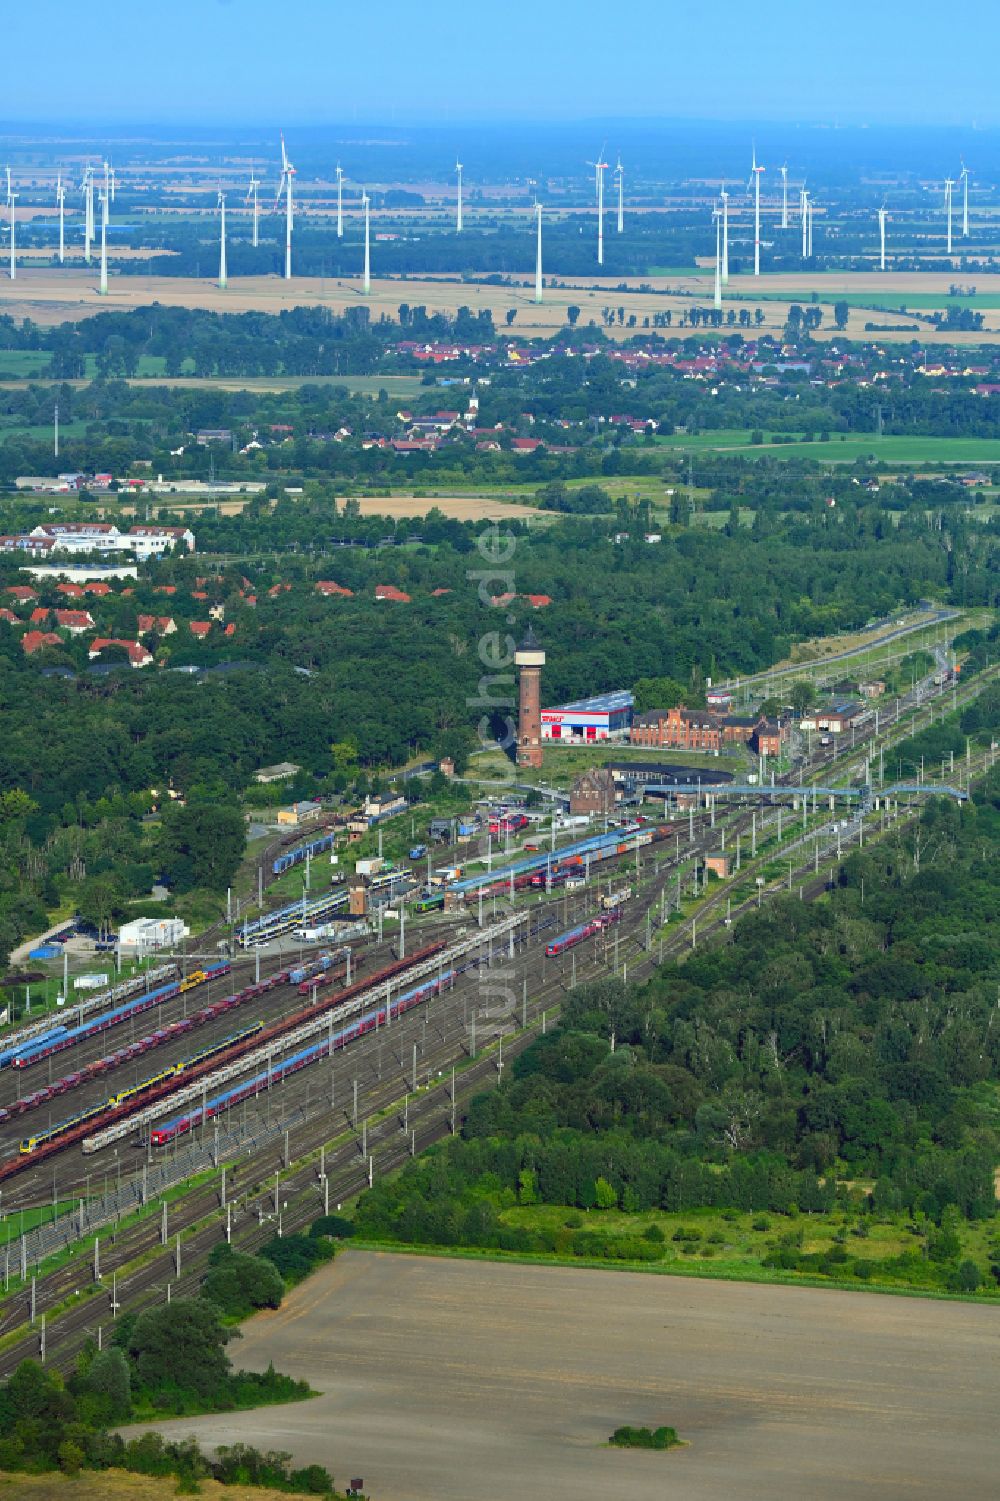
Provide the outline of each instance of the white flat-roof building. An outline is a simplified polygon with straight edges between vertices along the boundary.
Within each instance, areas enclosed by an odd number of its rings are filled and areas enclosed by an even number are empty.
[[[143,917],[121,925],[118,937],[118,948],[122,953],[138,959],[157,951],[173,949],[190,934],[190,929],[180,918],[153,918]]]
[[[631,725],[634,701],[633,693],[626,690],[619,690],[545,709],[541,713],[541,737],[543,741],[554,741],[564,743],[601,741],[621,737]]]
[[[190,552],[195,552],[195,536],[187,527],[137,523],[124,533],[114,523],[97,521],[40,523],[23,539],[25,544],[33,543],[38,550],[47,549],[52,553],[130,553],[140,560],[161,556],[182,544]],[[7,538],[8,550],[21,539]]]

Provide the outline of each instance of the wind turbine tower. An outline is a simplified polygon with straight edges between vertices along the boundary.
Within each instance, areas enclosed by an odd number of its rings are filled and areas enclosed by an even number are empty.
[[[362,196],[362,206],[364,214],[364,257],[363,290],[365,296],[370,294],[370,199],[365,189]]]
[[[969,171],[963,160],[960,174],[963,190],[963,203],[962,234],[963,238],[969,238]]]
[[[288,159],[283,134],[281,138],[282,169],[275,206],[277,207],[284,189],[286,197],[286,220],[285,265],[284,278],[292,279],[291,256],[293,221],[293,179],[296,170]]]
[[[460,161],[456,161],[455,171],[457,176],[457,197],[456,220],[456,232],[461,233],[463,229],[463,181],[462,176],[463,170],[463,166]]]
[[[721,275],[723,286],[729,283],[729,246],[728,223],[728,207],[729,195],[724,185],[721,191],[722,215],[722,264]]]
[[[100,294],[106,297],[108,290],[107,243],[108,216],[109,210],[109,196],[107,191],[98,193],[101,209],[101,248],[100,271]]]
[[[722,240],[721,227],[722,213],[720,207],[713,210],[716,233],[716,246],[714,292],[713,306],[719,311],[722,307]]]
[[[951,256],[953,249],[953,190],[954,180],[949,178],[945,180],[945,202],[947,226],[946,232],[947,242],[947,254]]]
[[[604,174],[608,167],[608,163],[603,160],[603,147],[599,159],[595,162],[587,164],[594,167],[597,205],[598,227],[598,252],[597,259],[599,267],[604,265]]]
[[[344,174],[341,166],[338,162],[336,169],[337,189],[337,238],[343,238],[343,182]]]
[[[10,266],[9,273],[11,281],[15,280],[17,272],[16,263],[16,248],[15,205],[18,195],[14,192],[8,166],[7,171],[7,198],[10,221]]]
[[[617,211],[617,233],[622,235],[624,227],[624,213],[623,190],[624,173],[621,159],[619,154],[616,165],[615,174],[617,181],[618,196]]]
[[[543,271],[542,248],[542,204],[537,199],[535,203],[536,223],[536,265],[535,288],[535,302],[540,305],[543,300]]]
[[[786,231],[789,227],[788,210],[788,167],[786,162],[780,169],[782,180],[782,209],[781,228]]]
[[[807,211],[807,226],[808,230],[807,239],[807,254],[810,259],[813,257],[813,236],[814,214],[814,201],[810,198],[808,202]]]
[[[225,289],[227,285],[226,225],[226,202],[224,194],[220,188],[218,196],[218,203],[220,214],[220,259],[218,285],[220,289]]]
[[[82,184],[82,189],[84,204],[84,256],[86,264],[91,264],[91,252],[94,233],[93,194],[93,178],[92,169],[88,163],[85,169]]]
[[[245,202],[251,202],[252,208],[252,248],[257,248],[259,244],[259,208],[258,189],[260,185],[255,176],[253,165]]]
[[[57,177],[56,198],[59,216],[59,248],[58,255],[60,266],[64,263],[65,246],[64,217],[65,191],[60,171]]]
[[[803,185],[800,195],[800,213],[802,237],[802,245],[801,252],[803,260],[807,257],[808,247],[809,193]]]
[[[885,272],[886,266],[886,233],[887,211],[884,205],[878,211],[880,243],[880,270]]]
[[[765,169],[756,162],[755,147],[754,149],[751,174],[754,187],[754,277],[760,277],[760,183],[761,175]]]

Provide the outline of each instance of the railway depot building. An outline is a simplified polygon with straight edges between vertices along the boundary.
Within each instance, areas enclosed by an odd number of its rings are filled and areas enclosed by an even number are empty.
[[[725,748],[748,745],[759,754],[779,755],[787,739],[788,727],[783,722],[767,719],[763,716],[746,716],[716,713],[708,709],[689,710],[680,705],[669,709],[649,711],[635,716],[630,735],[631,744],[654,748],[667,748],[706,752],[717,754]]]
[[[656,748],[668,748],[717,753],[725,747],[747,744],[752,738],[758,722],[758,717],[720,714],[707,709],[689,710],[681,705],[669,709],[649,711],[635,716],[630,736],[632,744]]]
[[[541,711],[541,740],[566,744],[592,743],[625,738],[631,724],[634,698],[630,691],[618,690],[546,709]]]

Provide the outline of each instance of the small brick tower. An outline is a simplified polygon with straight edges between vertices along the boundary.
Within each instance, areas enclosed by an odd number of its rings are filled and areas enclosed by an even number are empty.
[[[515,654],[515,664],[520,670],[519,714],[517,764],[539,769],[542,764],[540,691],[540,672],[545,663],[545,653],[540,647],[529,624],[525,637]]]

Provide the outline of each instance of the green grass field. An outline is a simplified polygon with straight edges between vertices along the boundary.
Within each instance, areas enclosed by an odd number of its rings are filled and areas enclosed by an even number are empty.
[[[742,429],[720,429],[692,434],[678,434],[656,437],[656,445],[681,451],[702,452],[718,450],[745,450],[778,458],[806,457],[840,463],[873,456],[881,462],[896,464],[975,464],[1000,463],[1000,439],[903,436],[832,435],[826,443],[816,440],[772,443],[770,433],[764,433],[765,442],[761,445],[751,444],[751,431]]]
[[[2,350],[0,354],[0,380],[25,380],[44,376],[48,369],[52,357],[47,351],[21,350]]]
[[[918,1252],[923,1243],[904,1216],[859,1215],[856,1205],[821,1215],[754,1213],[697,1209],[679,1213],[650,1210],[630,1214],[615,1210],[582,1212],[556,1205],[502,1208],[500,1217],[502,1224],[554,1236],[557,1250],[547,1256],[426,1246],[404,1247],[422,1254],[465,1255],[489,1259],[629,1267],[651,1272],[787,1284],[868,1286],[874,1290],[948,1296],[930,1273],[921,1278],[919,1267],[899,1268],[886,1264],[902,1254]],[[762,1264],[784,1245],[810,1257],[842,1249],[851,1263],[869,1263],[874,1273],[870,1280],[831,1270],[790,1270]],[[993,1233],[990,1222],[963,1222],[959,1229],[963,1257],[971,1258],[984,1273],[992,1254]],[[619,1257],[611,1253],[597,1262],[573,1249],[573,1236],[579,1231],[595,1233],[613,1250],[616,1241],[624,1242]],[[642,1242],[651,1228],[663,1238],[655,1243],[661,1252],[655,1260],[629,1261],[628,1243]],[[984,1277],[979,1296],[991,1297],[994,1284]]]

